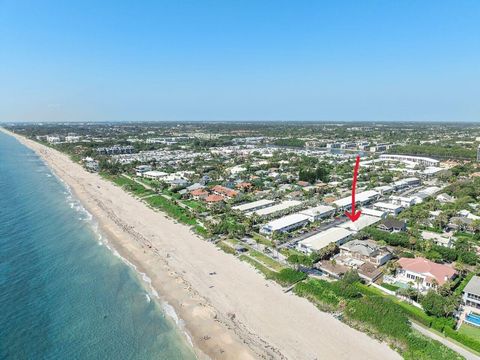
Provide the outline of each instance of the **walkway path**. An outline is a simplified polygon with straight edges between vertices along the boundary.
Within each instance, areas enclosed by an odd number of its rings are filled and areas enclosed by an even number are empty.
[[[480,356],[476,355],[470,351],[458,345],[452,341],[447,338],[437,334],[426,328],[412,321],[412,328],[418,331],[424,335],[440,342],[444,345],[461,355],[467,360],[479,360]]]

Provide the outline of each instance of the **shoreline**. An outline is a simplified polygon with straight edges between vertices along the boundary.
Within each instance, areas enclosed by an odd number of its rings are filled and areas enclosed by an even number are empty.
[[[185,329],[192,341],[194,350],[199,359],[211,358],[216,359],[311,359],[322,358],[351,359],[401,359],[400,355],[387,346],[342,323],[329,314],[321,312],[305,299],[292,294],[285,294],[279,285],[266,280],[251,267],[230,255],[223,253],[212,244],[198,237],[186,226],[173,221],[160,212],[155,211],[139,200],[97,174],[89,173],[62,153],[38,143],[1,129],[38,154],[53,172],[67,185],[74,196],[94,218],[101,232],[116,251],[136,268],[138,273],[143,273],[150,278],[152,288],[159,293],[160,300],[172,306],[184,324],[180,329]],[[216,271],[215,277],[208,274]]]

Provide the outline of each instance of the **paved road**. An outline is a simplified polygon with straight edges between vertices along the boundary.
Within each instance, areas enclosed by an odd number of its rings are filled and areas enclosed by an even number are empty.
[[[463,356],[467,360],[479,360],[480,356],[478,356],[469,351],[446,338],[435,333],[434,333],[427,329],[413,322],[412,323],[412,327],[421,333],[431,338],[440,342],[444,345],[455,351],[459,354]]]

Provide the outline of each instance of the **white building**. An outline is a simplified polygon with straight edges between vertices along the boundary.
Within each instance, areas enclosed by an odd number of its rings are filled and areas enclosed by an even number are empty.
[[[69,135],[65,137],[65,142],[70,143],[75,143],[80,141],[81,139],[81,137],[79,136],[73,135]]]
[[[439,162],[438,160],[432,158],[415,156],[403,155],[386,154],[382,154],[381,156],[380,154],[380,159],[387,161],[402,161],[413,162],[421,165],[428,166],[436,166],[440,163]]]
[[[392,204],[399,205],[403,207],[403,208],[407,208],[415,204],[415,198],[413,197],[406,197],[393,195],[389,198]]]
[[[378,192],[382,195],[385,195],[390,193],[394,191],[394,187],[389,185],[385,185],[383,186],[379,186],[374,188],[374,190]]]
[[[135,170],[137,176],[141,176],[145,173],[149,171],[152,171],[152,166],[150,165],[140,165],[136,167]]]
[[[401,190],[406,188],[415,186],[420,185],[420,179],[419,179],[415,177],[409,177],[411,178],[400,179],[402,180],[395,181],[392,185],[396,191]]]
[[[153,180],[162,180],[166,178],[169,174],[164,172],[158,171],[152,170],[154,171],[147,171],[143,173],[143,177]]]
[[[368,215],[376,217],[383,219],[386,218],[387,214],[387,212],[373,209],[369,208],[362,208],[361,211],[362,215]]]
[[[438,264],[424,258],[419,257],[417,258],[401,258],[396,262],[399,266],[396,272],[395,279],[402,283],[411,285],[413,287],[419,289],[422,293],[442,285],[456,277],[456,271],[452,266],[443,264]]]
[[[312,222],[318,221],[324,218],[331,216],[335,213],[335,208],[331,206],[323,205],[319,205],[319,206],[308,208],[299,212],[299,214],[305,215],[309,217],[309,221]]]
[[[369,215],[365,215],[362,211],[362,215],[354,222],[350,221],[350,220],[338,226],[352,231],[357,232],[363,229],[380,221],[382,219],[379,217],[371,216]]]
[[[355,199],[357,205],[364,205],[378,199],[380,195],[377,191],[371,190],[366,190],[368,191],[361,192],[357,194]],[[337,207],[340,211],[350,209],[352,204],[352,200],[351,196],[349,196],[337,200],[333,202]]]
[[[383,202],[377,202],[372,205],[375,210],[383,211],[395,216],[399,214],[400,212],[404,210],[404,207],[395,204]]]
[[[309,223],[309,217],[305,215],[300,214],[291,214],[269,222],[261,227],[260,232],[263,234],[271,235],[275,233],[282,232],[286,232],[303,226]]]
[[[301,241],[297,245],[297,249],[302,252],[309,253],[320,250],[325,247],[332,243],[336,243],[338,245],[345,243],[354,233],[351,231],[344,228],[338,227],[333,227],[331,228],[311,236]]]
[[[436,244],[437,245],[445,247],[452,248],[455,241],[455,238],[454,238],[452,233],[443,233],[441,234],[433,232],[427,231],[422,231],[421,235],[424,240],[429,240]]]
[[[61,140],[59,136],[47,136],[46,138],[47,142],[52,144],[59,143]]]
[[[259,200],[235,206],[232,207],[233,210],[238,210],[236,211],[244,212],[253,211],[269,207],[275,203],[276,202],[272,200],[262,199],[263,200]]]
[[[258,216],[263,217],[272,215],[278,212],[284,211],[297,206],[301,205],[302,203],[301,201],[293,200],[285,200],[287,201],[282,201],[281,203],[271,206],[257,210],[249,212],[246,214],[249,215],[255,214]]]

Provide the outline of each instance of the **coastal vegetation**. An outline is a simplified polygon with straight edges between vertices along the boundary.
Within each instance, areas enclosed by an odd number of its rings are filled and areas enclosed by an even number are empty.
[[[467,148],[464,146],[460,146],[446,143],[442,145],[434,144],[436,145],[422,144],[411,144],[400,146],[398,146],[390,151],[398,154],[415,155],[424,156],[446,158],[453,159],[466,159],[471,160],[476,158],[476,149],[472,147],[473,148]]]

